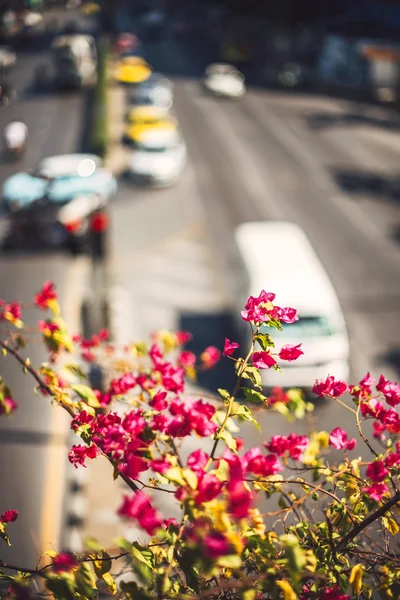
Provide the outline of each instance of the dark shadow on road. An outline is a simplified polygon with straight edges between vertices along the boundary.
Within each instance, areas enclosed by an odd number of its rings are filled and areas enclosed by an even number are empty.
[[[362,111],[355,113],[351,112],[339,114],[321,111],[306,114],[304,118],[308,127],[313,130],[322,130],[334,127],[365,126],[369,126],[390,131],[400,131],[400,120],[399,115],[392,109],[387,108],[386,114],[381,116],[372,115]]]
[[[235,339],[234,328],[233,322],[231,316],[226,313],[213,314],[191,313],[184,313],[180,315],[179,329],[190,332],[194,338],[187,344],[186,349],[195,353],[197,357],[203,352],[205,348],[212,345],[221,350],[223,349],[225,338]],[[236,380],[233,368],[233,363],[228,358],[222,357],[218,364],[214,368],[198,373],[198,382],[200,386],[214,392],[219,388],[233,390]]]
[[[389,176],[385,174],[362,171],[352,169],[332,168],[331,175],[337,186],[347,194],[355,196],[373,196],[385,200],[398,203],[400,199],[400,174]]]

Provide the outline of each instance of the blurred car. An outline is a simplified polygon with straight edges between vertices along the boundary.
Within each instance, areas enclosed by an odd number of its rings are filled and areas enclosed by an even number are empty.
[[[97,53],[95,40],[91,35],[78,34],[76,35],[62,35],[57,37],[51,45],[51,49],[55,74],[54,80],[57,87],[80,87],[94,86],[97,81]],[[43,71],[38,71],[38,77],[40,77]]]
[[[0,111],[6,108],[15,102],[16,98],[16,91],[10,83],[4,81],[0,81]]]
[[[91,234],[99,232],[99,221],[107,222],[104,212],[110,197],[116,193],[117,183],[111,172],[101,167],[101,160],[97,155],[83,154],[72,154],[51,157],[40,162],[32,174],[22,172],[8,178],[3,184],[3,202],[9,213],[10,225],[4,248],[9,249],[24,247],[50,247],[65,246],[76,254],[87,249]]]
[[[115,79],[118,83],[130,85],[138,84],[144,82],[150,77],[152,70],[151,66],[141,57],[137,56],[125,56],[116,63],[113,74]]]
[[[168,137],[177,133],[177,122],[175,118],[166,114],[160,118],[152,115],[148,115],[146,116],[137,116],[134,121],[128,124],[125,129],[123,139],[124,143],[128,145],[139,145],[146,142],[145,141],[150,134],[163,135]]]
[[[167,109],[171,109],[173,102],[173,84],[169,79],[161,75],[156,74],[152,74],[147,80],[139,86],[132,88],[129,95],[128,101],[130,105],[135,106],[143,105],[150,106],[158,106]]]
[[[0,71],[7,71],[14,67],[16,63],[17,57],[15,52],[8,46],[0,46]]]
[[[204,85],[207,91],[217,96],[222,96],[234,98],[242,98],[246,90],[245,83],[245,79],[242,73],[233,66],[225,63],[221,63],[219,64],[211,64],[206,70],[204,76]]]
[[[138,106],[133,106],[128,109],[126,116],[126,121],[131,124],[147,119],[161,119],[168,115],[168,109],[164,107],[156,106],[152,106],[140,105]]]
[[[130,155],[128,170],[135,183],[157,187],[162,187],[171,185],[177,182],[185,167],[187,158],[186,146],[183,140],[179,136],[175,135],[166,140],[156,136],[147,140],[147,144],[136,147]]]

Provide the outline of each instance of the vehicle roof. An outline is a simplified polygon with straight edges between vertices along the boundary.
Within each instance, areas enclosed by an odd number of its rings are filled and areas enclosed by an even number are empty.
[[[92,43],[94,40],[93,36],[85,34],[66,34],[58,36],[54,39],[51,45],[52,48],[56,48],[64,46],[68,46],[72,45],[77,42],[84,41]]]
[[[274,222],[245,223],[236,228],[235,238],[249,277],[251,295],[258,296],[262,289],[276,294],[276,300],[278,305],[292,306],[298,310],[300,314],[318,315],[341,311],[338,299],[332,284],[315,251],[303,230],[297,225],[287,222]]]
[[[76,174],[80,163],[84,160],[92,160],[95,164],[96,168],[100,167],[102,162],[99,156],[92,154],[75,153],[77,154],[72,154],[58,155],[46,158],[39,162],[36,168],[41,172],[48,172],[50,176],[59,177],[69,175]]]
[[[166,109],[160,106],[154,105],[146,106],[148,105],[141,105],[137,106],[130,107],[128,111],[128,115],[130,119],[141,118],[164,118],[170,115],[166,115]]]

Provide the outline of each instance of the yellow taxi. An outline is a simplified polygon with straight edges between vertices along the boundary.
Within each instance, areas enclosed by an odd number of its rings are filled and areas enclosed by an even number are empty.
[[[136,84],[144,82],[151,76],[152,70],[151,66],[142,58],[134,56],[127,56],[118,61],[114,69],[114,77],[117,82],[124,84]]]
[[[83,4],[81,8],[81,12],[86,15],[90,15],[95,14],[101,11],[101,7],[98,3],[92,2],[87,2]]]
[[[158,116],[155,114],[151,114],[149,110],[147,116],[142,110],[142,114],[138,113],[126,126],[124,134],[124,139],[131,142],[141,144],[148,134],[154,132],[168,135],[177,133],[177,122],[175,118],[166,114]]]
[[[168,115],[169,109],[165,107],[158,106],[154,106],[138,105],[139,106],[130,107],[126,115],[126,121],[131,124],[135,124],[137,122],[141,122],[147,119],[162,119]]]

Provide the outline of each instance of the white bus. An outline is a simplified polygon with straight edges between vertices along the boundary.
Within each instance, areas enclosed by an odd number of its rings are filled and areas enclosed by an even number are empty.
[[[325,379],[329,374],[348,382],[349,372],[349,341],[343,314],[333,286],[311,244],[302,229],[294,224],[286,222],[259,222],[242,224],[237,228],[235,236],[237,247],[245,270],[244,277],[244,284],[236,313],[240,320],[240,312],[250,295],[257,296],[263,290],[277,294],[274,303],[282,307],[289,306],[298,310],[299,320],[292,324],[283,324],[283,331],[280,332],[274,328],[264,327],[274,339],[277,351],[285,344],[302,344],[303,355],[293,362],[281,361],[282,373],[269,369],[261,371],[263,384],[268,388],[276,386],[309,389],[316,379]]]

